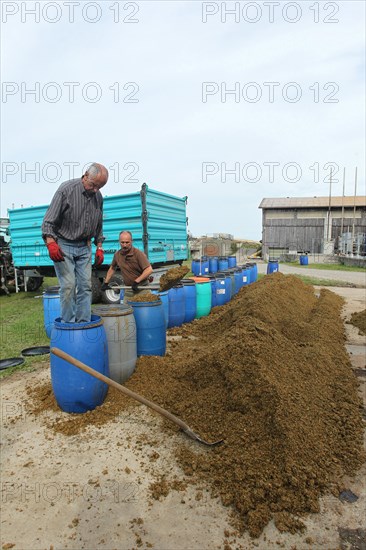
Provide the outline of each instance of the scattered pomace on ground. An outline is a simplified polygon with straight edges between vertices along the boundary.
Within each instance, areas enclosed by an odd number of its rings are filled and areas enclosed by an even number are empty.
[[[136,372],[126,385],[134,391],[157,403],[182,419],[205,440],[212,441],[224,438],[224,443],[218,447],[206,448],[180,434],[176,455],[188,479],[210,487],[212,495],[220,497],[224,505],[230,507],[234,526],[257,537],[272,518],[280,531],[296,532],[305,528],[300,518],[306,513],[319,511],[319,497],[326,491],[338,492],[342,476],[354,474],[363,462],[362,439],[363,430],[361,401],[357,392],[358,384],[345,349],[345,334],[341,315],[342,299],[328,290],[322,290],[318,299],[311,288],[296,277],[275,273],[252,285],[245,287],[225,306],[214,308],[209,316],[170,330],[169,334],[181,338],[173,342],[166,357],[143,357],[139,359]],[[61,415],[57,422],[47,417],[45,421],[57,431],[73,433],[88,426],[107,422],[130,404],[131,400],[110,388],[106,401],[101,407],[84,415]],[[151,488],[159,499],[169,489],[164,483]],[[164,420],[161,426],[170,433],[178,428]],[[43,400],[43,407],[53,408],[52,395]],[[139,415],[138,409],[133,408],[130,415]],[[36,398],[37,387],[31,391]]]
[[[351,324],[352,324],[357,327],[362,334],[366,334],[366,308],[364,311],[358,312],[353,313],[349,322]]]

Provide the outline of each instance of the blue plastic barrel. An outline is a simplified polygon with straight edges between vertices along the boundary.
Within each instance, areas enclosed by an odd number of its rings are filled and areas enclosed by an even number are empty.
[[[50,338],[55,319],[61,316],[61,311],[59,287],[57,286],[46,288],[43,294],[44,321],[44,327],[48,338]]]
[[[153,290],[152,293],[159,296],[161,301],[162,301],[164,314],[166,328],[168,327],[169,315],[169,306],[168,291],[163,291]]]
[[[128,305],[132,306],[136,324],[137,340],[137,356],[146,356],[164,356],[166,351],[166,331],[164,310],[161,299],[151,302],[140,302],[128,301]]]
[[[226,274],[225,277],[226,296],[226,299],[228,303],[231,300],[232,296],[232,280],[230,274]]]
[[[231,281],[231,296],[232,298],[235,294],[235,270],[233,269],[229,269],[228,271],[230,275]]]
[[[242,286],[242,269],[240,268],[236,268],[234,273],[235,289],[235,294],[237,294],[241,288]]]
[[[183,285],[181,284],[176,285],[168,291],[169,309],[169,313],[168,328],[179,326],[184,322],[185,314],[185,297]]]
[[[236,267],[236,257],[234,256],[229,256],[228,259],[228,265],[229,269],[232,268]]]
[[[227,271],[221,272],[221,273],[225,278],[225,302],[223,303],[226,303],[230,301],[232,296],[232,280],[229,272]]]
[[[51,348],[55,346],[104,375],[109,376],[108,361],[108,348],[106,334],[101,317],[92,314],[90,323],[62,323],[60,316],[55,320],[51,335]],[[64,411],[71,413],[84,413],[95,408],[103,403],[107,393],[108,385],[88,374],[66,361],[51,353],[50,363],[51,367],[51,381],[54,394],[59,407]]]
[[[250,272],[251,281],[249,282],[253,283],[257,281],[258,277],[258,271],[257,264],[252,262],[251,262],[247,264],[249,266]]]
[[[183,323],[190,322],[195,319],[196,315],[196,286],[194,281],[190,279],[184,279],[180,281],[183,286],[185,303],[185,314]]]
[[[219,306],[223,305],[227,302],[226,295],[226,289],[225,276],[222,274],[216,274],[216,305]]]
[[[300,265],[308,265],[308,256],[306,255],[300,255]]]
[[[224,256],[220,256],[218,259],[218,270],[221,271],[227,270],[229,266],[228,258]]]
[[[191,270],[194,275],[198,275],[199,274],[200,266],[200,261],[196,259],[194,260],[192,260],[191,266]]]
[[[209,258],[206,256],[202,256],[201,259],[201,270],[199,274],[199,275],[206,276],[209,272]]]
[[[214,256],[209,258],[209,273],[213,274],[217,272],[218,270],[218,257]]]
[[[271,274],[279,271],[279,265],[277,260],[271,260],[268,262],[267,269],[267,274]]]
[[[254,281],[255,283],[258,279],[258,268],[257,263],[253,263],[254,275]]]
[[[242,286],[246,286],[250,284],[250,272],[248,267],[246,266],[248,265],[243,265],[242,268]]]
[[[212,274],[210,274],[206,277],[210,280],[211,288],[211,308],[215,307],[217,305],[216,294],[216,276]]]

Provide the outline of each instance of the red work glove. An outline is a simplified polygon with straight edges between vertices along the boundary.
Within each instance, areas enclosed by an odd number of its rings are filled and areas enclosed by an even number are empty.
[[[57,242],[53,241],[46,244],[49,254],[50,258],[55,262],[65,261],[64,260],[64,255],[61,249],[57,243]]]
[[[98,266],[102,264],[104,260],[104,253],[102,249],[100,248],[99,247],[96,251],[95,256],[95,265]]]

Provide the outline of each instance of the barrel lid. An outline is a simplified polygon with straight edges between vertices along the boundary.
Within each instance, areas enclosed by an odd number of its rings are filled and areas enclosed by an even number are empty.
[[[195,282],[191,279],[182,279],[181,282],[182,285],[185,286],[191,286],[195,284]]]
[[[190,277],[194,282],[199,283],[203,283],[208,282],[211,280],[207,277]]]
[[[58,294],[60,290],[60,286],[48,286],[50,287],[46,287],[44,293],[47,294]]]
[[[34,346],[36,347],[31,347],[23,349],[21,352],[23,356],[33,356],[49,354],[50,352],[50,346]]]
[[[19,365],[24,363],[24,358],[20,357],[14,357],[16,358],[12,358],[4,359],[0,360],[0,370]]]
[[[133,309],[129,305],[123,304],[114,304],[110,305],[104,305],[96,306],[92,308],[92,312],[101,317],[116,317],[126,315],[133,313]]]
[[[218,259],[221,260],[226,260],[229,258],[226,256],[219,256]]]

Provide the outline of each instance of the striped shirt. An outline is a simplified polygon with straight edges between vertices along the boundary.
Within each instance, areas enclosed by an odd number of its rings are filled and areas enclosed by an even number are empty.
[[[102,226],[103,198],[100,191],[89,193],[85,190],[81,179],[78,178],[62,183],[56,192],[44,217],[42,225],[42,236],[44,240],[48,236],[53,237],[56,241],[59,237],[67,240],[74,241],[94,240],[95,244],[103,241]]]

